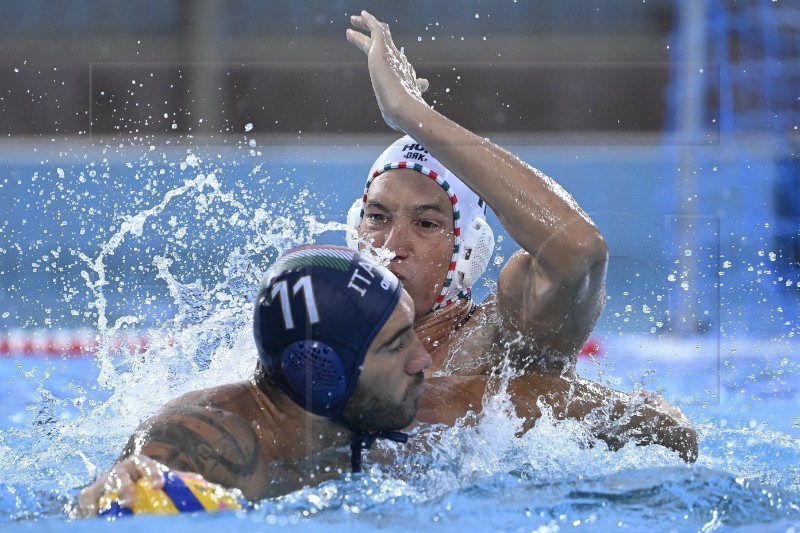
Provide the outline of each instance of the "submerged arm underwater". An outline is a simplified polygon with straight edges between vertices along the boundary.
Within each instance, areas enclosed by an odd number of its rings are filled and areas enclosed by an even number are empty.
[[[615,450],[630,442],[640,445],[659,444],[676,452],[685,462],[694,462],[698,455],[698,440],[696,431],[682,413],[655,394],[626,394],[588,380],[535,372],[528,372],[512,378],[508,382],[508,392],[517,416],[523,420],[523,433],[531,429],[542,415],[541,401],[550,408],[557,419],[570,418],[585,422],[589,432]],[[419,420],[428,423],[454,424],[469,412],[480,413],[486,395],[491,394],[492,386],[489,382],[494,378],[486,376],[447,376],[430,378],[420,405]]]
[[[589,380],[541,374],[530,373],[513,378],[509,384],[509,391],[512,395],[518,416],[526,419],[525,429],[532,427],[541,413],[538,403],[540,399],[550,406],[557,418],[572,418],[586,422],[594,435],[605,442],[612,449],[617,449],[632,441],[638,445],[659,444],[677,452],[685,462],[694,462],[698,455],[697,433],[688,420],[681,412],[658,395],[649,393],[629,394],[614,390]]]

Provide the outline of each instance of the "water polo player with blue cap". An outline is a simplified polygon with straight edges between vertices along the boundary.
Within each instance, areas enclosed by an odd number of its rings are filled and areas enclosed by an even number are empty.
[[[343,472],[338,456],[320,452],[350,444],[352,471],[361,470],[361,453],[380,437],[405,443],[407,436],[399,431],[414,420],[425,383],[423,371],[430,366],[432,359],[413,330],[414,304],[396,276],[366,255],[341,246],[311,245],[292,249],[278,258],[262,280],[256,300],[253,329],[259,360],[253,379],[187,393],[166,404],[162,409],[139,426],[110,470],[80,492],[73,516],[182,512],[231,508],[238,501],[235,497],[204,500],[189,493],[236,489],[249,501],[282,495],[325,479],[319,472]],[[313,477],[305,471],[314,468]]]
[[[404,292],[398,279],[390,271],[376,263],[369,255],[338,246],[303,246],[288,252],[277,260],[264,277],[257,297],[254,320],[254,332],[263,373],[268,385],[277,386],[298,405],[310,412],[339,422],[356,433],[351,444],[353,471],[360,471],[360,451],[379,437],[405,442],[406,435],[391,431],[408,426],[416,413],[416,400],[403,406],[389,404],[378,418],[370,415],[381,401],[376,394],[356,394],[356,398],[368,396],[372,405],[362,401],[360,405],[352,405],[369,348],[398,305]],[[420,370],[414,383],[419,392],[423,378]],[[410,337],[416,337],[409,328]]]

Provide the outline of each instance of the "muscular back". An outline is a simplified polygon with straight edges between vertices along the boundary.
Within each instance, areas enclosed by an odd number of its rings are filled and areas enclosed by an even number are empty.
[[[248,499],[256,500],[293,489],[297,482],[296,470],[290,466],[291,450],[280,445],[281,439],[276,428],[262,412],[266,410],[260,405],[252,383],[244,382],[186,394],[168,403],[161,411],[143,423],[134,433],[125,447],[121,458],[134,454],[144,454],[176,470],[190,471],[203,475],[207,480],[229,487],[239,488]]]

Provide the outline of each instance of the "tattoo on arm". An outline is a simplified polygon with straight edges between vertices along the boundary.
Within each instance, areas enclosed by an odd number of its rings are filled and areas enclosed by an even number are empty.
[[[240,417],[217,408],[198,407],[166,412],[143,425],[128,442],[124,454],[142,453],[157,460],[174,469],[190,471],[203,475],[206,479],[230,486],[237,486],[256,471],[259,464],[259,453],[258,438],[253,428]]]

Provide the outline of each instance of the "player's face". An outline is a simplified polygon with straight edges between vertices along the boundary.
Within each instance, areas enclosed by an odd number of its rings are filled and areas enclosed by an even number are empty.
[[[395,310],[371,344],[366,356],[356,389],[344,409],[343,418],[350,427],[367,431],[403,429],[416,418],[418,401],[424,389],[424,370],[431,366],[431,357],[413,330],[414,306],[411,298],[404,290]]]
[[[410,169],[394,169],[379,175],[370,185],[364,208],[364,215],[359,227],[359,236],[374,247],[384,247],[395,254],[388,267],[401,281],[416,305],[416,316],[421,317],[429,312],[442,291],[452,256],[454,244],[454,225],[452,205],[446,191],[429,177]]]

